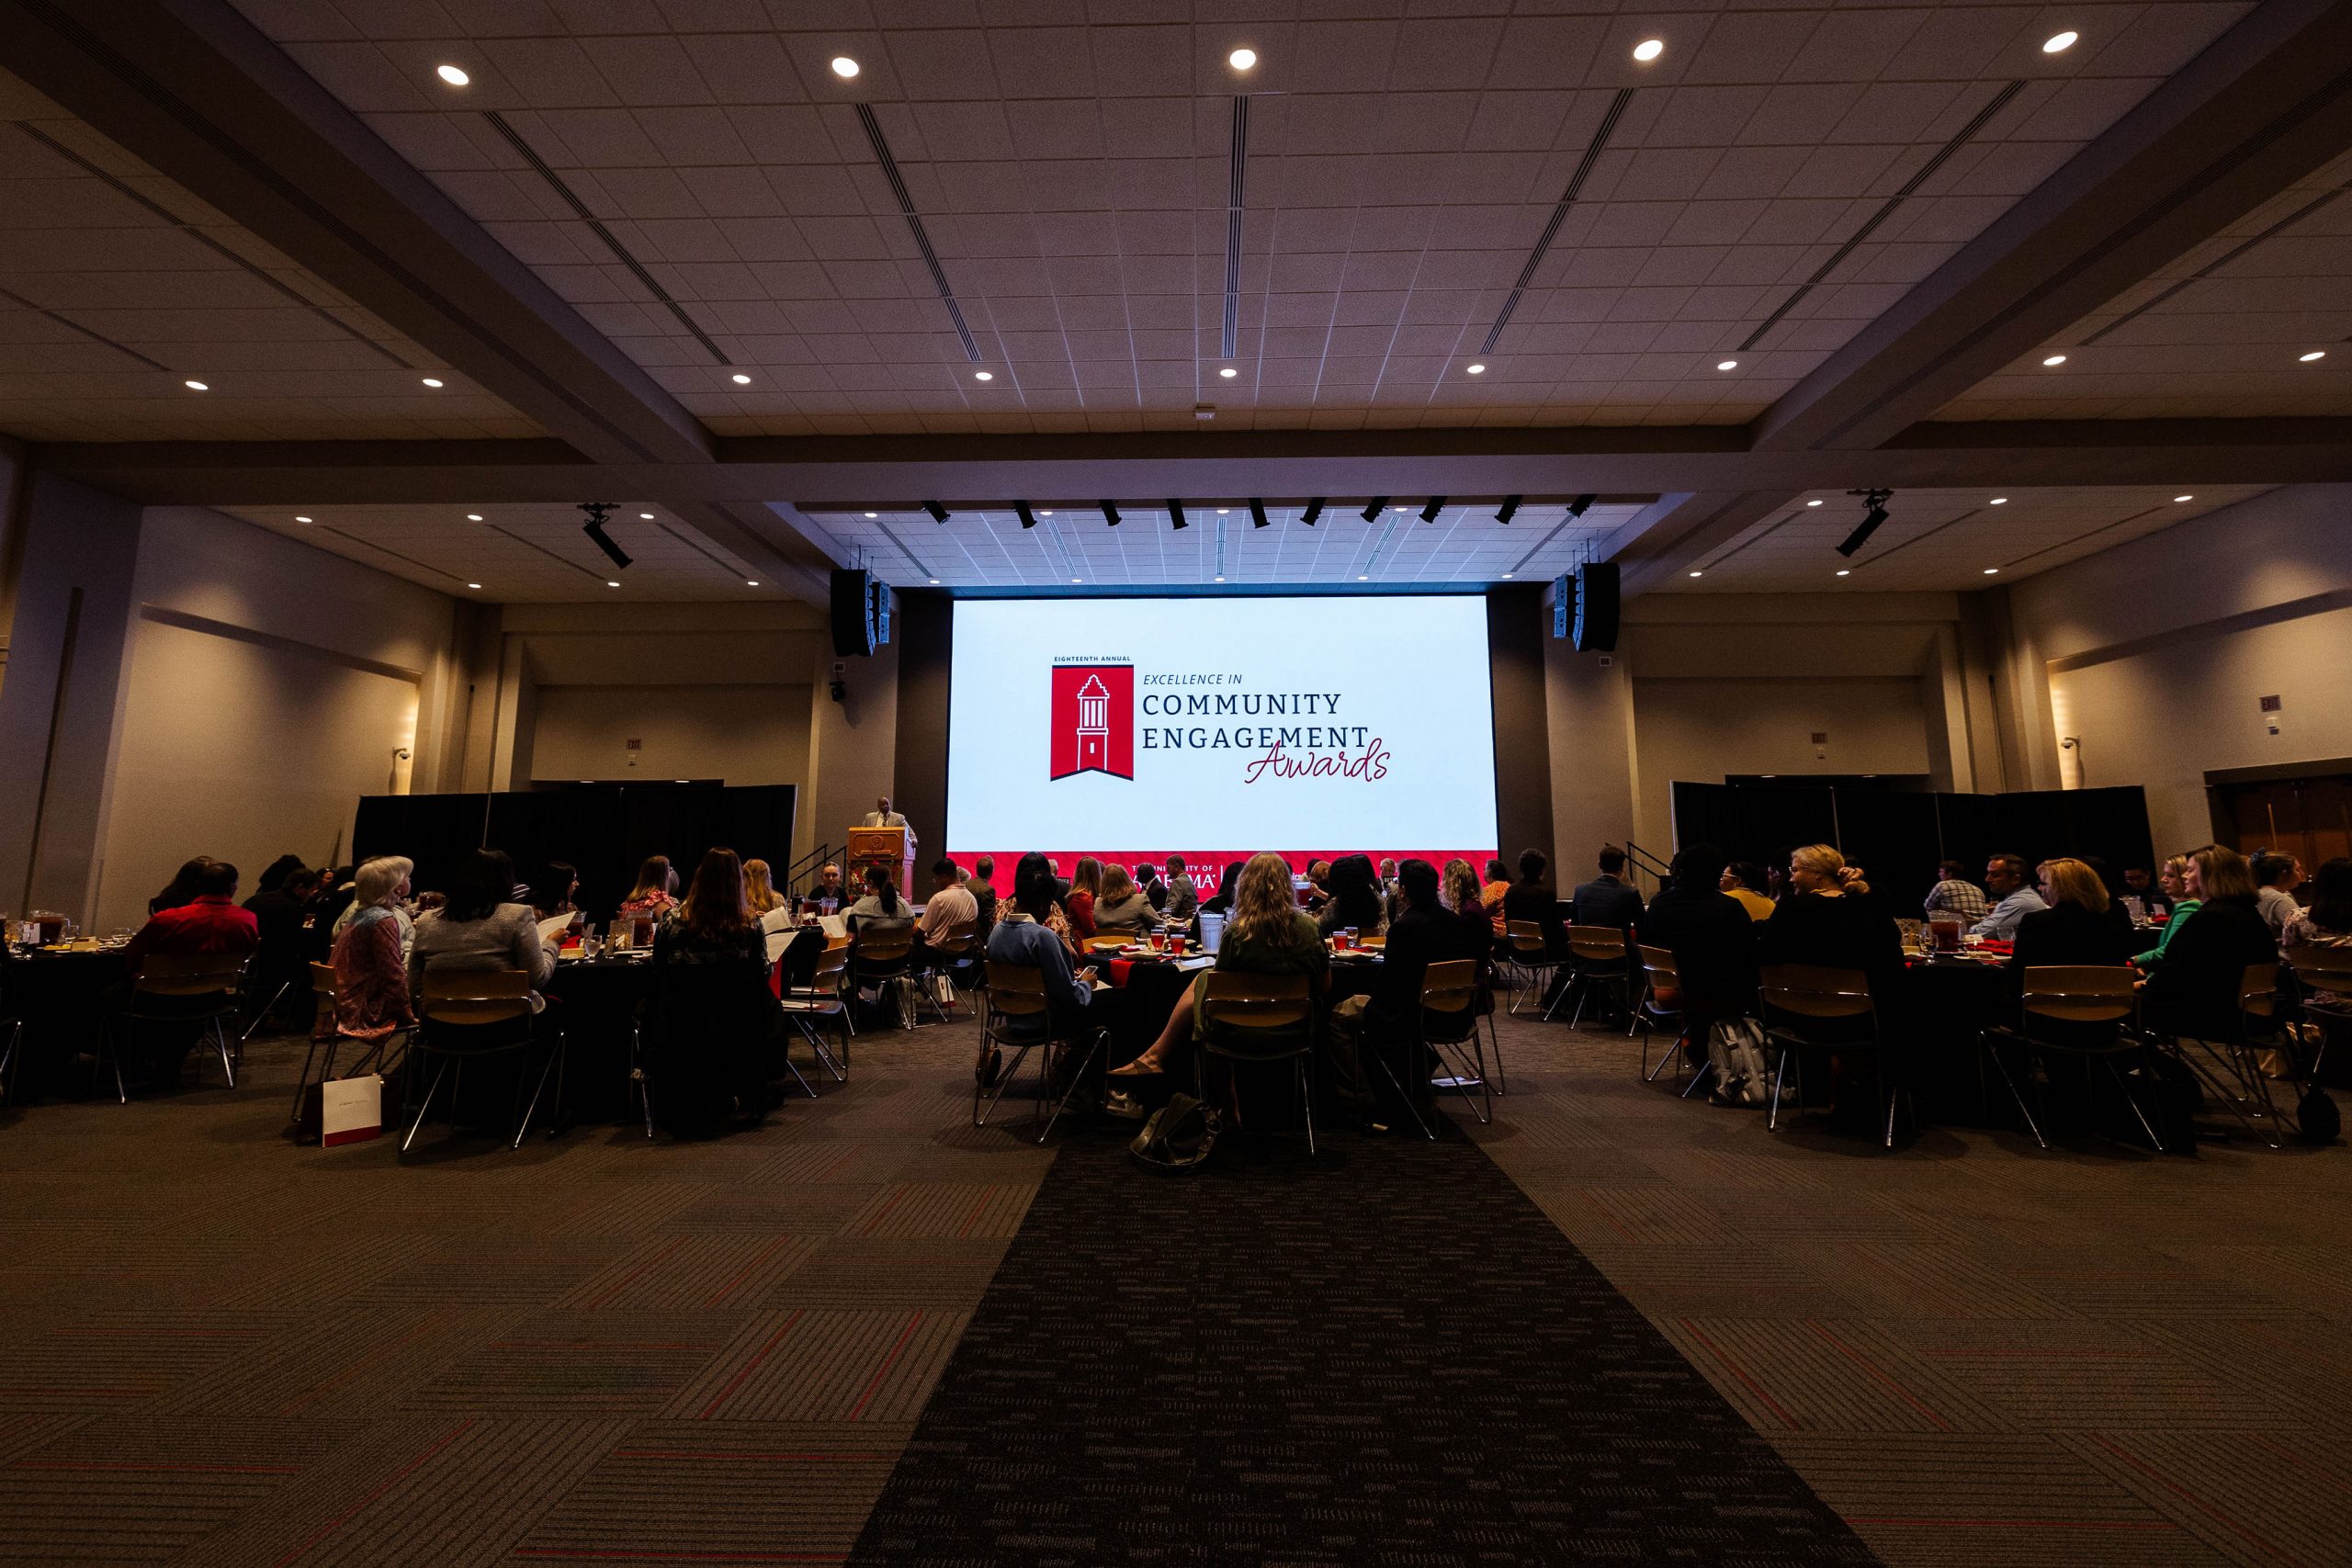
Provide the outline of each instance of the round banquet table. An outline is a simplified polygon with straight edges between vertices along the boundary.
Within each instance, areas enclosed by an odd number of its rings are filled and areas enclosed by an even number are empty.
[[[81,1052],[96,1048],[96,1032],[110,993],[127,982],[128,969],[119,945],[96,948],[11,950],[6,971],[8,995],[0,1001],[0,1014],[20,1016],[24,1030],[19,1060],[11,1065],[11,1104],[31,1103],[48,1094],[83,1096],[91,1092],[89,1077],[71,1072]]]
[[[600,954],[596,959],[560,958],[556,974],[543,991],[558,1013],[565,1042],[564,1083],[556,1122],[617,1122],[629,1115],[628,1079],[630,1040],[640,1003],[650,991],[653,972],[650,959]]]

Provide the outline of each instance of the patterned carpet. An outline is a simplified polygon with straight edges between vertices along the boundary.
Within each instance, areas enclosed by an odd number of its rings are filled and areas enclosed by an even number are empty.
[[[242,1088],[0,1111],[0,1565],[181,1564],[222,1568],[842,1562],[884,1501],[866,1554],[896,1561],[916,1485],[1004,1490],[922,1528],[974,1564],[1008,1547],[974,1538],[1023,1511],[1069,1510],[1016,1549],[1030,1562],[1148,1556],[1161,1518],[1166,1560],[1500,1563],[1550,1560],[1769,1563],[1837,1537],[1743,1424],[1892,1567],[2332,1568],[2352,1530],[2352,1265],[2343,1245],[2352,1155],[2225,1145],[2164,1161],[2090,1142],[2043,1154],[2016,1134],[1931,1130],[1891,1157],[1809,1124],[1783,1133],[1641,1083],[1624,1039],[1506,1020],[1513,1091],[1472,1146],[1335,1139],[1326,1163],[1231,1142],[1197,1182],[1129,1173],[1110,1139],[1080,1135],[1061,1156],[967,1124],[969,1025],[861,1037],[853,1081],[786,1106],[765,1129],[695,1145],[585,1127],[522,1148],[431,1131],[405,1161],[389,1141],[321,1152],[281,1134],[299,1044],[256,1040]],[[1100,1409],[1114,1432],[1196,1399],[1201,1423],[1155,1445],[1114,1436],[1028,1471],[1012,1461]],[[987,1455],[932,1441],[971,1422],[974,1398],[998,1402]],[[1697,1490],[1727,1481],[1788,1512],[1754,1517]],[[967,1337],[1004,1383],[942,1377]],[[1031,1241],[1066,1235],[1068,1297]],[[1059,1325],[1054,1358],[1022,1359],[1021,1337]]]
[[[1196,1179],[1168,1179],[1136,1170],[1114,1137],[1075,1136],[1052,1168],[902,1457],[851,1561],[881,1568],[1042,1564],[1471,1564],[1609,1561],[1710,1564],[1870,1563],[1875,1560],[1719,1396],[1476,1148],[1463,1140],[1332,1138],[1314,1158],[1299,1144],[1229,1141]]]

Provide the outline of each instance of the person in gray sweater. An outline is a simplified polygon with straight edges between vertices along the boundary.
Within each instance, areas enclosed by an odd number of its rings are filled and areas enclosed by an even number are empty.
[[[411,990],[421,994],[424,975],[435,970],[461,969],[519,970],[530,976],[532,1010],[537,1013],[546,1004],[537,990],[552,978],[556,965],[555,953],[542,942],[533,909],[510,898],[514,877],[510,859],[502,851],[478,850],[466,859],[447,892],[445,907],[422,915],[415,923],[409,958]]]

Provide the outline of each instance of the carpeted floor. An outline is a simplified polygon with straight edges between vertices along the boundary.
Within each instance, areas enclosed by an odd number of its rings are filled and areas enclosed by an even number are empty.
[[[1297,1562],[1796,1561],[1839,1537],[1787,1482],[1792,1470],[1887,1564],[2332,1565],[2352,1538],[2352,1269],[2343,1246],[2352,1156],[2223,1145],[2185,1161],[2087,1143],[2044,1155],[2018,1135],[1931,1130],[1891,1156],[1809,1127],[1781,1134],[1637,1081],[1634,1047],[1611,1035],[1506,1021],[1513,1091],[1474,1145],[1334,1139],[1324,1161],[1238,1145],[1196,1182],[1127,1171],[1112,1139],[1080,1135],[1059,1156],[967,1124],[969,1026],[862,1038],[853,1082],[787,1106],[764,1130],[693,1146],[590,1127],[511,1153],[488,1139],[308,1149],[280,1132],[300,1045],[256,1041],[247,1084],[155,1099],[0,1109],[0,1563],[258,1565],[834,1562],[847,1559],[882,1498],[865,1554],[896,1562],[916,1487],[1003,1486],[989,1505],[918,1529],[981,1563],[990,1524],[1062,1498],[1097,1543],[1047,1529],[1013,1548],[1029,1561],[1150,1555],[1158,1509],[1165,1560]],[[1010,1407],[993,1462],[933,1446],[1000,1391]],[[1143,1412],[1198,1397],[1203,1421],[1173,1450],[1117,1436]],[[1731,1484],[1787,1512],[1755,1517],[1686,1492],[1736,1453]],[[1009,1387],[944,1372],[973,1323],[972,1365],[1023,1368]],[[1104,1305],[1047,1296],[1032,1314],[999,1310],[1049,1288],[1057,1268]],[[1018,1337],[1070,1325],[1060,1359],[1019,1359]],[[1088,1408],[1114,1424],[1107,1443],[1059,1448]],[[1065,1457],[1033,1472],[1009,1462],[1033,1440]],[[1119,1500],[1088,1495],[1129,1464]],[[1083,1252],[1030,1258],[1054,1235]]]

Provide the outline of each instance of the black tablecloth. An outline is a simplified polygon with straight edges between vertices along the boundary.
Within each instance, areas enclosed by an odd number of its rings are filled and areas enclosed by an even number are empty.
[[[24,1021],[23,1058],[14,1066],[15,1103],[27,1103],[51,1094],[85,1095],[90,1089],[87,1072],[72,1072],[78,1054],[96,1050],[98,1028],[109,994],[127,983],[128,969],[119,950],[92,952],[38,951],[9,958],[6,967],[7,996],[0,1000],[0,1015],[14,1013]]]
[[[564,1089],[559,1119],[568,1122],[609,1122],[625,1120],[629,1113],[628,1079],[629,1042],[640,1004],[650,990],[653,972],[650,961],[604,958],[560,963],[555,976],[545,989],[565,1039]]]

